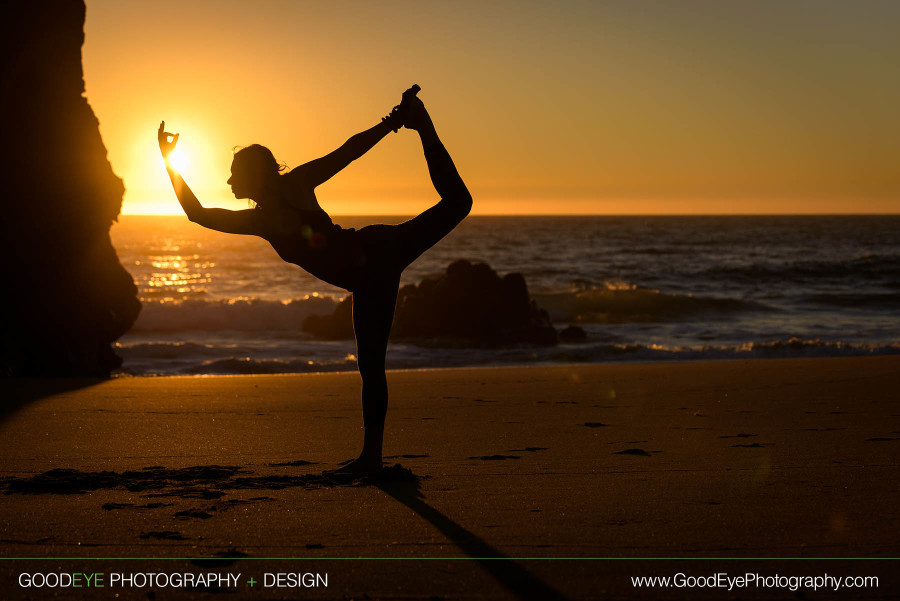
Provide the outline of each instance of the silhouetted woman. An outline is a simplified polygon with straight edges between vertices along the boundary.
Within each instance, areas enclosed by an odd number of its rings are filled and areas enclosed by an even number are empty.
[[[298,265],[321,280],[351,291],[358,366],[362,381],[363,418],[365,431],[361,456],[338,471],[361,474],[381,470],[384,426],[388,401],[385,359],[402,270],[457,226],[469,214],[473,200],[438,136],[423,103],[416,96],[418,85],[404,93],[401,103],[377,125],[350,138],[338,150],[284,173],[269,149],[256,144],[235,152],[228,182],[235,197],[253,199],[257,208],[237,211],[203,207],[167,158],[177,144],[178,134],[166,133],[162,122],[158,133],[159,145],[175,192],[189,219],[205,227],[228,233],[256,235],[266,239],[284,260]],[[318,204],[314,189],[363,155],[391,131],[404,127],[418,131],[433,184],[441,201],[413,219],[397,225],[372,225],[357,230],[338,227]]]

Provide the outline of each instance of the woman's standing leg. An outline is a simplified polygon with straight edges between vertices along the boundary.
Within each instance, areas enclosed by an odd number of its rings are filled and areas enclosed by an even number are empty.
[[[359,458],[338,470],[339,473],[372,473],[382,468],[383,435],[388,401],[388,388],[385,369],[386,351],[397,299],[400,274],[395,278],[389,278],[366,284],[363,288],[352,293],[354,333],[356,338],[358,366],[362,381],[363,422],[365,431],[363,448]]]

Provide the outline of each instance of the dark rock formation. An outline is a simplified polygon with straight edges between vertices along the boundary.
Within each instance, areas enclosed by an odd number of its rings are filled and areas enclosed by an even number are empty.
[[[351,296],[347,296],[336,308],[332,315],[310,315],[304,319],[302,326],[303,330],[310,333],[316,338],[333,340],[352,339],[354,335],[352,320],[352,301]]]
[[[0,196],[4,213],[0,225],[1,277],[5,287],[0,306],[0,373],[7,375],[52,376],[104,376],[121,364],[110,345],[132,325],[140,309],[133,280],[119,262],[109,237],[109,228],[118,215],[125,186],[112,171],[99,131],[99,122],[85,99],[81,55],[85,6],[81,0],[40,0],[5,4],[3,11],[3,61],[0,79],[3,112],[4,174]]]
[[[400,291],[391,339],[418,338],[437,339],[445,343],[460,342],[482,346],[495,346],[522,343],[552,345],[558,342],[557,334],[546,312],[540,309],[530,297],[523,276],[517,272],[501,277],[487,265],[460,260],[450,265],[445,274],[436,279],[425,279],[417,285],[405,285]],[[353,337],[350,298],[340,304],[332,316],[311,316],[304,321],[303,329],[320,338],[344,339]]]
[[[582,342],[587,340],[587,333],[581,326],[570,325],[559,332],[559,337],[561,341],[568,342]]]

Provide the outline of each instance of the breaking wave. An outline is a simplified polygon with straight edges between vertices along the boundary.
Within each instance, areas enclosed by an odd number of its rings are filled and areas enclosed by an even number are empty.
[[[254,299],[237,299],[214,301],[191,299],[178,302],[145,302],[140,315],[132,330],[134,332],[175,332],[200,330],[211,331],[282,331],[286,333],[299,333],[303,319],[312,314],[331,314],[338,302],[327,296],[310,296],[306,298],[286,302]]]
[[[343,360],[327,361],[272,359],[255,360],[247,357],[237,358],[231,358],[204,362],[200,364],[182,369],[180,373],[192,375],[223,374],[273,374],[351,371],[358,369],[355,357],[349,356]]]
[[[855,344],[838,341],[791,339],[751,342],[736,345],[678,346],[636,343],[613,343],[596,339],[583,343],[562,344],[555,347],[513,347],[500,350],[423,348],[412,345],[395,345],[388,357],[388,369],[408,369],[573,363],[675,361],[859,356],[900,354],[900,343],[886,344]],[[256,348],[246,345],[236,348],[217,347],[187,343],[119,346],[118,350],[127,360],[128,369],[123,372],[132,375],[206,375],[273,374],[356,371],[357,365],[351,342],[325,348],[321,341],[307,341],[290,353],[284,352],[272,357],[272,349],[264,345]]]
[[[634,322],[654,322],[677,321],[704,316],[723,316],[745,311],[764,311],[772,309],[760,303],[730,298],[700,297],[667,293],[620,283],[607,283],[604,288],[595,288],[569,292],[533,295],[539,306],[548,311],[552,320],[556,322],[611,324]]]

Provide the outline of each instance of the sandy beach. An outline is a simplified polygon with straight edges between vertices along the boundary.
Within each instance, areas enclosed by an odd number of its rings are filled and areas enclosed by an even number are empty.
[[[215,567],[249,575],[275,570],[273,558],[301,558],[303,571],[323,565],[332,577],[328,588],[303,588],[302,598],[551,598],[590,599],[602,594],[625,598],[770,598],[785,591],[640,591],[631,586],[629,574],[671,572],[655,560],[615,562],[608,558],[697,558],[692,566],[724,566],[707,558],[888,558],[897,556],[900,356],[876,357],[433,370],[390,373],[391,399],[386,436],[386,463],[403,465],[382,483],[334,481],[321,473],[356,454],[362,436],[356,373],[265,376],[122,378],[92,384],[42,381],[6,383],[2,437],[2,576],[4,589],[24,598],[43,598],[15,583],[19,573],[41,565],[76,570],[152,565],[157,570],[203,565],[182,558],[225,557]],[[847,563],[811,562],[815,570],[856,574],[886,572],[893,560]],[[841,598],[892,598],[898,584],[883,579],[878,589],[841,593]],[[256,587],[253,598],[296,598],[297,590]],[[155,598],[184,598],[205,593],[163,590]],[[148,589],[122,589],[123,598],[147,598]],[[734,571],[769,562],[729,560]],[[89,558],[176,558],[127,561]],[[342,561],[338,558],[407,558]],[[7,558],[73,558],[47,561]]]

